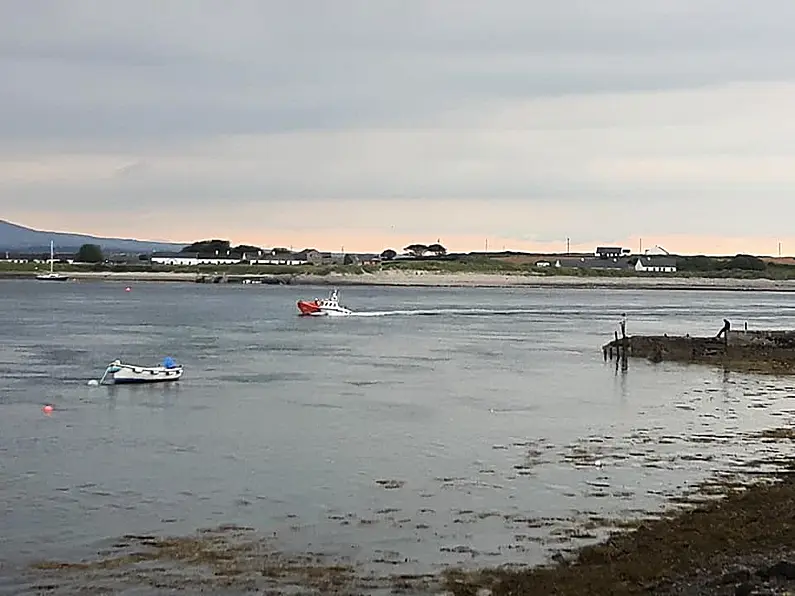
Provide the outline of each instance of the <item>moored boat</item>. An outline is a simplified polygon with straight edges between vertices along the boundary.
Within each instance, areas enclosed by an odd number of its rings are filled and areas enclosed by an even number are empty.
[[[108,376],[112,379],[112,384],[135,384],[169,382],[178,381],[183,375],[183,366],[176,363],[172,358],[167,357],[160,366],[148,367],[124,364],[118,359],[109,364],[99,383],[104,385]]]
[[[42,281],[67,281],[69,277],[61,273],[54,272],[54,243],[55,242],[51,241],[50,252],[50,258],[49,262],[50,266],[50,269],[49,273],[36,275],[36,279]]]
[[[317,299],[309,301],[305,300],[298,300],[297,305],[301,315],[316,316],[332,316],[351,315],[352,311],[339,303],[339,297],[337,289],[333,289],[330,293],[327,299]]]

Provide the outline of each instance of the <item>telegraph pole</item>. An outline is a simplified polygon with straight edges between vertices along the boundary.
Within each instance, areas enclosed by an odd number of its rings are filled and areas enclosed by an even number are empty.
[[[570,239],[568,236],[566,239],[566,253],[567,255],[570,254]]]

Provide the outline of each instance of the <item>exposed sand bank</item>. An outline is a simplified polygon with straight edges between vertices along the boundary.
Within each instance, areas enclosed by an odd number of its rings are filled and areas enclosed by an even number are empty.
[[[795,291],[795,280],[746,279],[681,277],[623,277],[555,276],[468,272],[444,273],[414,270],[385,270],[380,272],[359,274],[333,273],[326,275],[298,274],[267,274],[249,275],[249,277],[261,277],[266,282],[300,285],[342,286],[351,285],[408,286],[429,287],[540,287],[707,290]],[[194,282],[199,276],[194,272],[104,272],[82,271],[66,273],[75,281],[128,281]],[[36,275],[31,272],[5,272],[0,275],[0,279],[19,279],[32,278]],[[230,281],[239,282],[245,275],[233,273],[228,276]]]
[[[445,287],[560,287],[585,288],[687,289],[795,291],[795,280],[659,277],[593,277],[526,275],[517,275],[494,273],[439,273],[423,271],[405,271],[392,270],[368,274],[353,275],[341,274],[331,274],[324,276],[306,275],[294,278],[292,283],[327,285],[379,285]]]

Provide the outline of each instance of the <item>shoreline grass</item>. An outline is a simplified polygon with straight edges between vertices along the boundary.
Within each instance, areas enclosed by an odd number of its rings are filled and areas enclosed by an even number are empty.
[[[350,265],[342,267],[280,267],[276,266],[244,267],[220,269],[211,267],[201,268],[158,267],[146,268],[112,267],[97,268],[76,266],[55,269],[81,282],[121,281],[132,282],[194,282],[203,277],[208,281],[218,280],[238,283],[247,276],[260,276],[266,284],[336,286],[460,287],[481,288],[538,287],[580,289],[616,289],[706,291],[759,291],[788,292],[795,291],[795,279],[773,280],[764,278],[732,277],[708,277],[668,275],[548,275],[515,271],[505,272],[444,271],[432,270],[374,268]],[[0,268],[0,280],[33,279],[38,271],[22,268]]]
[[[675,272],[639,272],[632,270],[625,270],[590,268],[560,268],[550,267],[540,268],[528,263],[516,263],[495,258],[479,257],[469,257],[461,259],[448,260],[389,261],[373,265],[248,265],[244,264],[230,265],[175,266],[142,264],[56,264],[55,271],[65,273],[154,273],[240,275],[309,275],[320,276],[332,274],[360,275],[394,272],[410,273],[415,272],[432,274],[477,274],[510,275],[537,278],[672,279],[687,279],[795,281],[795,266],[771,265],[764,270],[725,269],[706,271],[682,270]],[[44,271],[48,268],[41,264],[0,262],[0,275],[34,275]]]

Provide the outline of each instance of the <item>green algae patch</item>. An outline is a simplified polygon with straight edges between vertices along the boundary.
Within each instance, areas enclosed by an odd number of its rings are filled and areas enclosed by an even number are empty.
[[[275,550],[269,540],[258,539],[250,528],[224,527],[202,531],[193,536],[179,537],[164,537],[129,535],[119,539],[110,551],[93,560],[76,562],[58,561],[41,561],[33,564],[31,568],[39,572],[71,575],[78,586],[88,580],[94,582],[101,580],[115,586],[133,584],[147,584],[179,590],[198,585],[208,587],[250,589],[271,589],[278,585],[308,588],[325,593],[334,594],[346,591],[357,579],[354,566],[326,560],[322,556],[308,554],[292,555]]]

